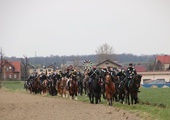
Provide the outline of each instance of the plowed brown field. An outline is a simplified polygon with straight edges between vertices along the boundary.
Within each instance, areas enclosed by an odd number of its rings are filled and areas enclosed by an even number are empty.
[[[125,119],[132,120],[138,120],[142,119],[140,118],[135,115],[121,109],[115,108],[113,105],[112,107],[101,104],[93,105],[89,103],[84,103],[79,101],[71,100],[57,96],[58,97],[45,97],[42,95],[35,95],[27,93],[11,92],[8,91],[3,89],[0,89],[0,120],[127,120]]]

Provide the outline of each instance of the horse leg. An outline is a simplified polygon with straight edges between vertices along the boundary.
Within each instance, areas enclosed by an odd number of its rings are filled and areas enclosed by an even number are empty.
[[[98,104],[100,100],[100,95],[99,94],[95,94],[95,104]]]
[[[89,92],[88,95],[90,103],[92,103],[92,96]]]
[[[99,95],[99,102],[101,102],[101,92]]]
[[[108,106],[111,106],[112,105],[113,95],[112,97],[109,93],[107,96],[108,102]]]
[[[54,92],[56,96],[58,93],[56,89],[56,87],[54,87]]]
[[[110,102],[110,106],[114,105],[113,104],[113,97],[111,97]]]
[[[105,88],[105,83],[103,83],[102,90],[103,99],[106,99]]]
[[[86,88],[84,86],[84,92],[86,96],[87,93]]]
[[[119,93],[119,102],[123,104],[123,94],[121,93]]]
[[[91,99],[91,103],[94,104],[94,94],[92,94]]]
[[[136,105],[138,102],[137,92],[134,93],[134,99]]]
[[[88,92],[88,95],[90,103],[92,103],[91,100],[91,96]]]
[[[129,96],[129,92],[127,92],[126,95],[126,102],[129,106],[130,105]]]
[[[95,104],[98,104],[98,100],[99,100],[97,95],[96,97],[95,95]]]
[[[71,98],[73,101],[74,97],[74,94],[72,94]]]
[[[131,93],[131,103],[133,106],[134,100],[134,93]]]
[[[83,84],[81,84],[81,97],[83,94]]]
[[[125,93],[122,93],[122,104],[126,103],[124,101],[125,97]]]

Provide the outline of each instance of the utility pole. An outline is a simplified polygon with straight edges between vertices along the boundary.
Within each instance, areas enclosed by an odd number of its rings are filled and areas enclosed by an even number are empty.
[[[64,64],[65,60],[66,59],[62,59],[63,63],[62,69],[63,69],[62,71],[64,71],[64,65],[65,63]]]
[[[2,47],[1,49],[0,54],[0,89],[2,87],[1,84],[2,86],[3,73],[3,63],[4,59],[3,61],[4,55],[2,51]]]
[[[2,79],[2,66],[3,62],[2,64],[3,58],[2,51],[2,47],[0,53],[0,58],[1,60],[0,61],[1,65],[0,69],[1,67],[0,72],[0,79]]]

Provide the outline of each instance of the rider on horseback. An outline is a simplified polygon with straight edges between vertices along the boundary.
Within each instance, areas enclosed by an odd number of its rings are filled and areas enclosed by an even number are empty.
[[[70,76],[70,69],[67,69],[66,73],[65,74],[65,75],[68,79]]]
[[[130,63],[128,68],[127,69],[126,73],[127,75],[126,85],[128,86],[129,83],[131,79],[133,79],[134,76],[138,74],[137,73],[135,69],[132,64],[133,63]]]
[[[108,66],[106,73],[107,74],[111,75],[112,82],[113,80],[114,82],[114,75],[115,77],[117,72],[116,69],[111,68],[113,67]]]
[[[89,78],[90,78],[89,81],[89,86],[91,84],[94,79],[98,76],[99,76],[99,72],[96,68],[96,66],[93,66],[93,67],[88,74]]]
[[[43,81],[47,79],[47,75],[46,77],[45,73],[42,72],[40,77],[40,81],[42,85]]]
[[[34,79],[33,72],[27,79],[27,81],[33,80]]]
[[[64,75],[61,70],[57,73],[56,74],[56,81],[57,91],[59,87],[59,84],[61,80]]]
[[[119,82],[123,81],[126,77],[126,73],[124,69],[125,68],[121,68],[120,72],[118,72],[116,76],[120,77],[119,78]]]
[[[70,78],[73,79],[77,79],[77,72],[74,68],[69,76],[69,78],[66,85],[68,90],[70,89]]]
[[[52,76],[50,72],[48,76],[47,75],[48,80],[51,80],[52,78]]]

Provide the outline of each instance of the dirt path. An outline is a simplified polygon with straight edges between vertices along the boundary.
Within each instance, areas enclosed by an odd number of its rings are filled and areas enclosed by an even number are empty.
[[[2,89],[0,91],[0,120],[124,120],[128,119],[131,120],[140,120],[140,118],[139,118],[133,114],[128,113],[128,112],[114,107],[110,107],[102,104],[94,105],[88,103],[84,103],[79,101],[69,100],[65,98],[57,97],[44,97],[41,95],[34,95],[27,93],[10,92]]]

